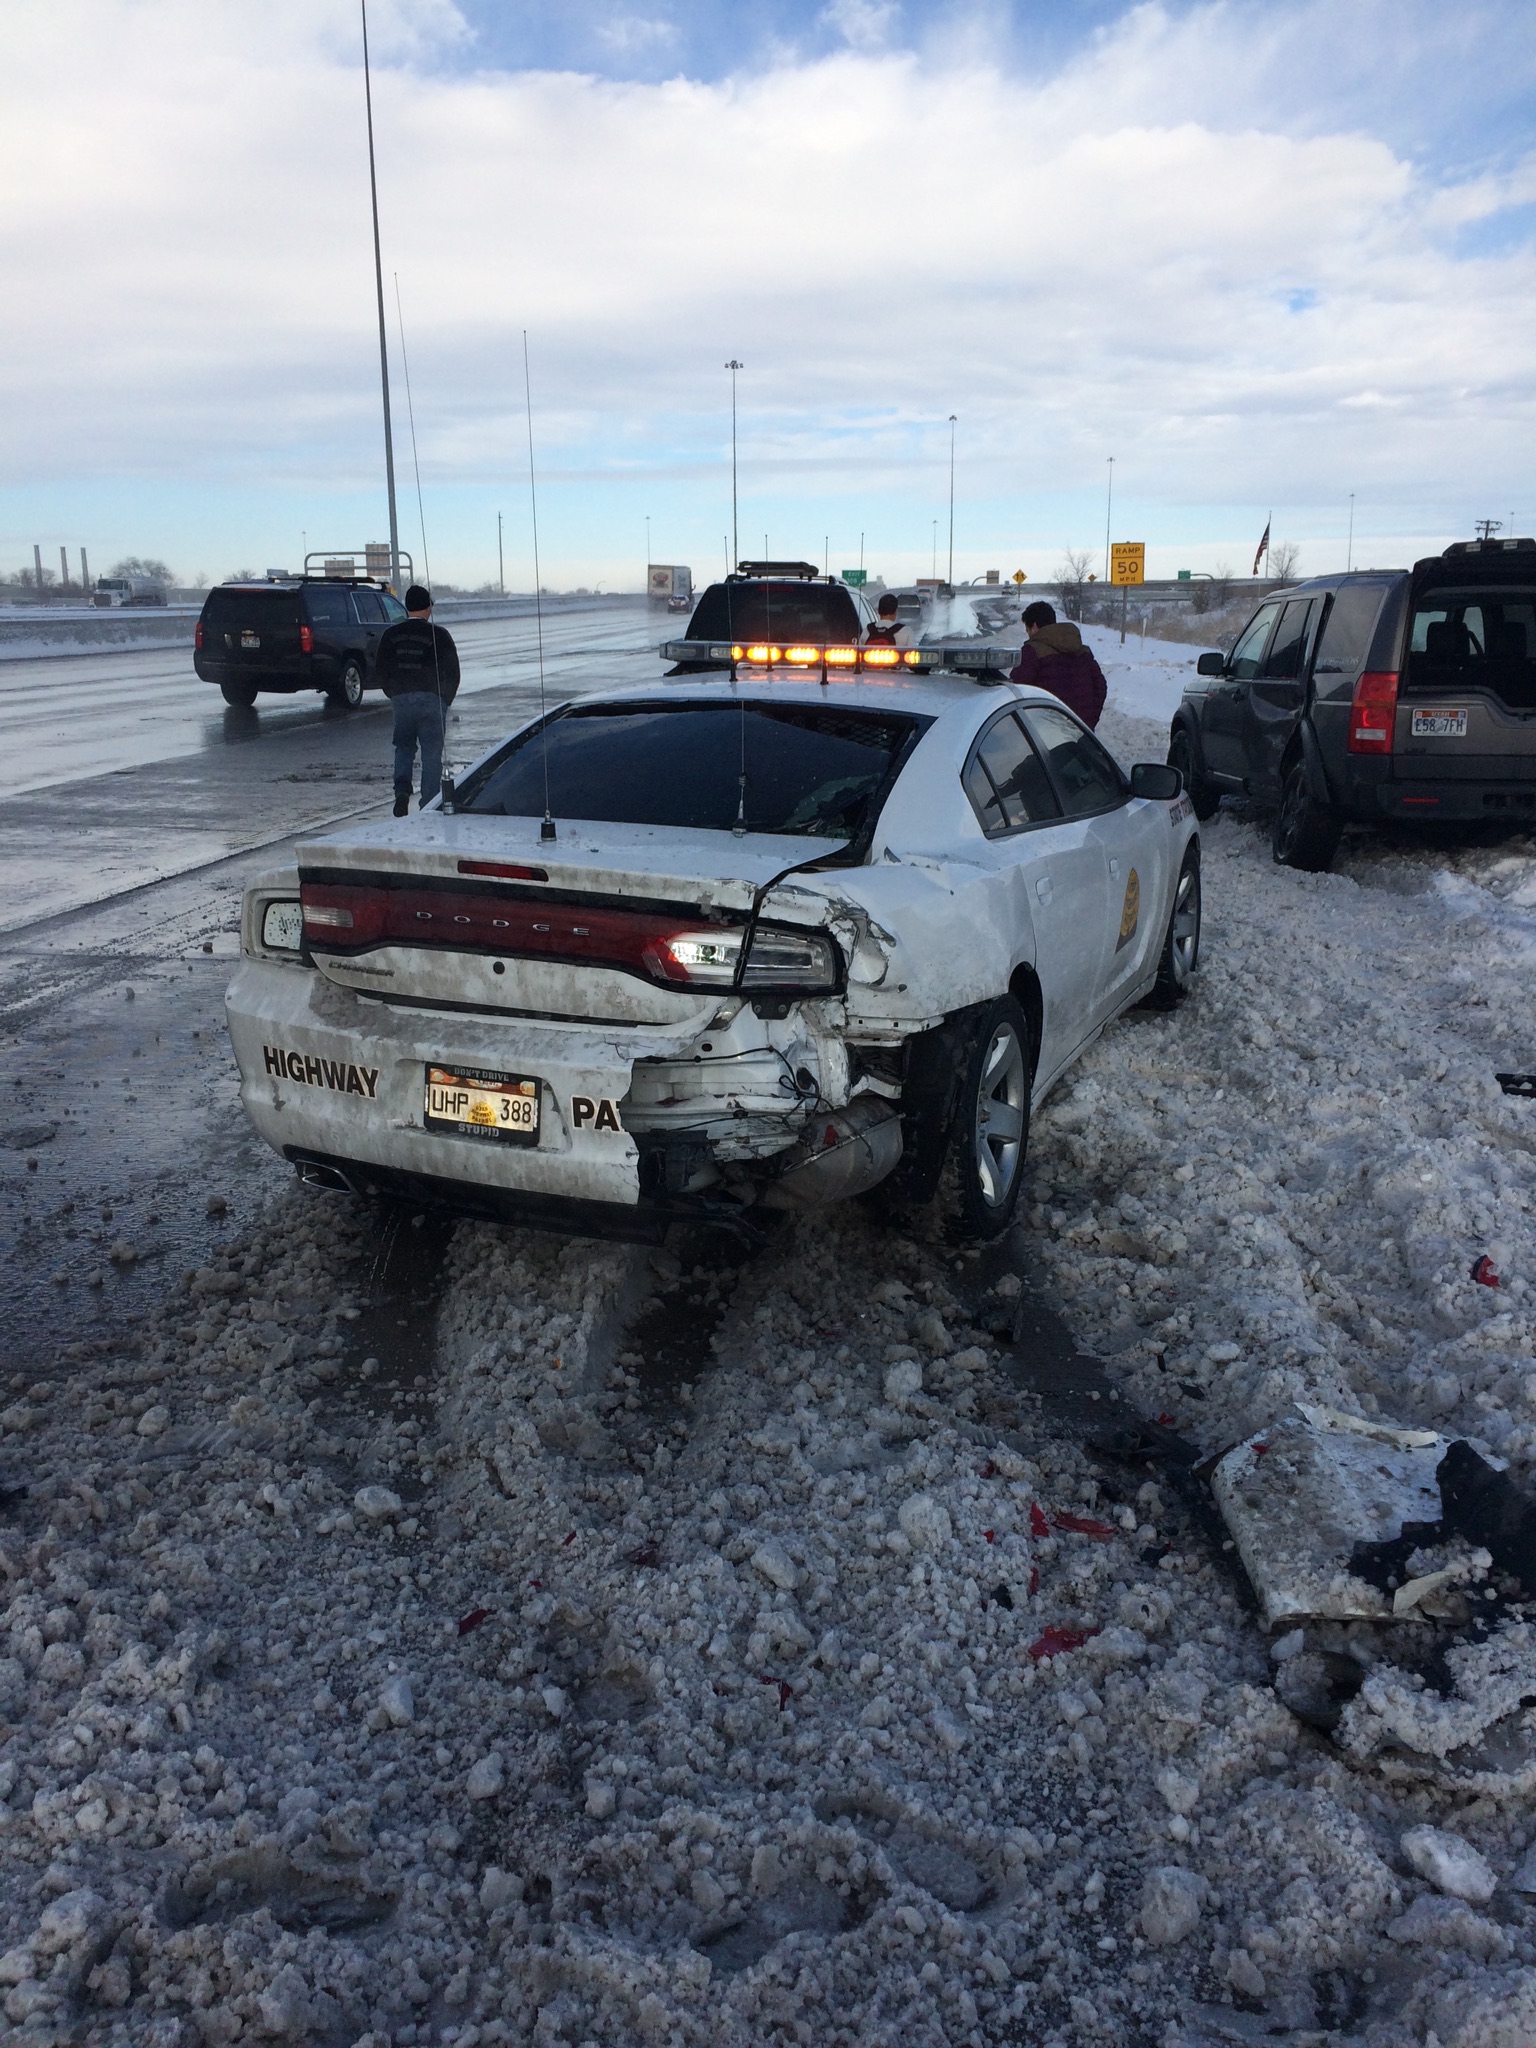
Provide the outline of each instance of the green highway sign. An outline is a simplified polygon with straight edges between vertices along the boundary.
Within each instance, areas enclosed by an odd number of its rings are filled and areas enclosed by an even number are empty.
[[[864,586],[867,581],[867,572],[863,569],[845,569],[840,572],[841,579],[846,584],[856,587]]]

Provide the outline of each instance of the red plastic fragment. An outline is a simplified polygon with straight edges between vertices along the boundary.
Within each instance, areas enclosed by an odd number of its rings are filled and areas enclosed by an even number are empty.
[[[1255,1460],[1261,1458],[1269,1453],[1270,1447],[1267,1442],[1260,1441],[1255,1443],[1251,1447]]]
[[[1030,1509],[1030,1529],[1033,1537],[1042,1538],[1050,1534],[1050,1526],[1048,1520],[1038,1502],[1033,1502]]]
[[[1055,1527],[1060,1530],[1088,1535],[1100,1540],[1111,1540],[1117,1533],[1116,1529],[1111,1525],[1095,1519],[1064,1511],[1055,1516]]]
[[[995,1543],[995,1530],[989,1528],[983,1531],[984,1540],[989,1544]]]
[[[457,1625],[458,1636],[462,1637],[478,1629],[491,1615],[491,1610],[482,1607],[470,1611],[460,1618]]]
[[[991,1479],[997,1475],[997,1469],[993,1461],[989,1459],[980,1466],[978,1476],[987,1479]]]
[[[1032,1566],[1029,1584],[1029,1592],[1032,1597],[1038,1592],[1040,1581],[1040,1574],[1038,1566]]]
[[[1157,1425],[1163,1427],[1172,1427],[1176,1425],[1176,1417],[1170,1412],[1160,1412],[1155,1419]]]
[[[788,1681],[779,1681],[779,1709],[782,1714],[793,1694],[793,1687]]]
[[[1501,1281],[1490,1257],[1485,1254],[1479,1256],[1474,1262],[1470,1270],[1470,1276],[1475,1283],[1495,1289],[1501,1286]]]
[[[1052,1657],[1078,1649],[1101,1631],[1097,1628],[1079,1629],[1051,1623],[1029,1648],[1030,1658],[1037,1660],[1047,1656]]]
[[[563,1540],[562,1547],[567,1547],[574,1541],[577,1532],[573,1530]]]
[[[542,1589],[542,1581],[537,1578],[531,1578],[527,1583],[536,1591]]]

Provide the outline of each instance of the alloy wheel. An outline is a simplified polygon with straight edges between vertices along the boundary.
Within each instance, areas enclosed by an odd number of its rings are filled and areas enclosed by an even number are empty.
[[[983,1201],[997,1209],[1007,1201],[1022,1164],[1028,1107],[1028,1067],[1023,1047],[1012,1023],[1005,1020],[994,1030],[982,1062],[974,1119],[974,1162]]]

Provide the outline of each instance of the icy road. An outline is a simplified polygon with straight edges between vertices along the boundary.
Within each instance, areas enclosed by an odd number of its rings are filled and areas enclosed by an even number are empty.
[[[1519,1725],[1531,1630],[1510,1620],[1502,1749],[1414,1747],[1462,1652],[1426,1625],[1340,1626],[1315,1641],[1396,1708],[1394,1742],[1326,1733],[1290,1709],[1190,1454],[1218,1450],[1302,1398],[1468,1435],[1527,1477],[1536,1449],[1534,1103],[1502,1096],[1494,1070],[1531,1067],[1536,858],[1529,840],[1450,850],[1351,838],[1332,877],[1274,869],[1260,822],[1229,805],[1205,831],[1206,960],[1187,1007],[1114,1025],[1036,1123],[1027,1222],[982,1259],[858,1209],[791,1225],[751,1257],[702,1239],[665,1254],[378,1214],[298,1189],[244,1134],[217,1015],[244,861],[205,866],[0,939],[7,1384],[0,1388],[0,1558],[9,1604],[0,1643],[0,2002],[20,2041],[623,2044],[1033,2044],[1192,2048],[1235,2041],[1511,2048],[1536,2040],[1532,1742]],[[358,806],[387,796],[383,721],[280,708],[252,747],[198,746],[208,833],[238,834],[231,796],[252,789],[272,838],[309,821],[304,764],[336,760]],[[1158,758],[1187,652],[1102,636],[1119,757]],[[113,846],[113,793],[103,779],[49,792],[60,845]],[[0,804],[8,845],[39,849],[30,796]]]

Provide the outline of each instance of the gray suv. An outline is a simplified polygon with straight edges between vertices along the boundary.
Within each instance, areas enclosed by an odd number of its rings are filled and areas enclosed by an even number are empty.
[[[1272,845],[1276,861],[1315,872],[1331,865],[1345,822],[1536,822],[1536,539],[1460,542],[1404,571],[1372,571],[1315,578],[1266,597],[1227,654],[1205,653],[1172,723],[1168,760],[1182,770],[1199,818],[1209,818],[1225,793],[1243,793],[1275,807]]]

